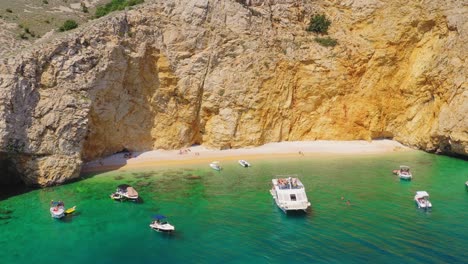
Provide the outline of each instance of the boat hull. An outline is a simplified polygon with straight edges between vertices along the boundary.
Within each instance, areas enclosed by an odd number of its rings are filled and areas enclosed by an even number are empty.
[[[413,180],[412,179],[412,177],[400,177],[402,176],[398,177],[402,180],[409,181]]]
[[[419,207],[417,208],[424,209],[428,209],[432,208],[432,205],[430,201],[426,199],[421,199],[420,197],[416,197],[414,198],[416,205]]]
[[[54,218],[59,219],[65,216],[65,212],[63,208],[58,208],[58,209],[54,207],[53,207],[51,208],[50,209],[51,217]]]
[[[277,196],[275,190],[271,189],[270,192],[278,208],[287,214],[289,212],[299,212],[304,211],[302,212],[307,212],[307,210],[310,206],[310,202],[306,202],[288,203],[283,203],[279,201],[278,202]]]
[[[122,201],[126,200],[137,201],[139,200],[139,198],[138,196],[134,197],[135,196],[129,196],[124,194],[118,193],[114,193],[110,195],[110,198],[117,201]]]
[[[432,208],[432,204],[429,202],[426,204],[421,203],[417,201],[415,201],[417,206],[418,206],[419,209],[430,209]]]
[[[246,162],[248,161],[243,160],[239,160],[238,163],[243,167],[247,168],[251,166],[250,163]]]
[[[213,164],[210,164],[210,167],[215,170],[218,171],[222,170],[221,169],[221,167],[217,165]]]
[[[412,180],[412,175],[410,174],[402,174],[398,173],[398,175],[401,180],[405,180],[409,181]]]
[[[150,224],[149,227],[156,231],[161,232],[169,233],[175,231],[175,228],[171,225],[164,225]]]

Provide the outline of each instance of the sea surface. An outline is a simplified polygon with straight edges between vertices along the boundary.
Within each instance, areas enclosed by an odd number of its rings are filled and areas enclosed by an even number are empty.
[[[464,185],[468,178],[468,161],[415,151],[398,153],[371,155],[330,155],[269,160],[251,160],[252,168],[243,168],[235,161],[225,161],[221,172],[214,171],[206,164],[97,173],[86,176],[83,180],[62,186],[36,190],[0,201],[0,263],[110,263],[359,263],[468,263],[468,192]],[[311,207],[307,213],[287,215],[277,208],[269,192],[271,181],[277,174],[297,174],[305,186]],[[122,183],[133,185],[143,199],[142,203],[112,201],[108,196]],[[78,206],[76,213],[61,220],[51,219],[48,204],[52,200],[64,200],[66,207]],[[154,214],[164,214],[177,229],[170,235],[150,230],[149,225]],[[415,192],[421,190],[429,192],[433,208],[429,211],[418,209],[413,199]],[[400,180],[390,172],[402,164],[411,166],[414,179],[410,182]]]

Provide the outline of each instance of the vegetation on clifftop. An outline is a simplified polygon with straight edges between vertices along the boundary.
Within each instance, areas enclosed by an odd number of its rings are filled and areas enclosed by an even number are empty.
[[[102,17],[114,11],[124,10],[126,7],[130,7],[144,2],[144,0],[112,0],[112,1],[103,6],[101,6],[97,8],[95,13],[95,17],[98,18]]]

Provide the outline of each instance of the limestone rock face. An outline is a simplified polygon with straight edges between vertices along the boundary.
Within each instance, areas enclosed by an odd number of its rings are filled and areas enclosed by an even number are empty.
[[[0,61],[0,154],[27,184],[46,186],[78,177],[82,161],[91,160],[126,149],[137,151],[161,148],[170,149],[201,143],[215,148],[233,148],[263,144],[269,142],[326,139],[339,140],[393,138],[405,144],[429,151],[468,156],[468,51],[468,8],[464,2],[455,0],[412,1],[295,1],[159,0],[146,4],[134,10],[113,14],[6,58]],[[305,30],[313,13],[324,13],[333,21],[328,33],[340,43],[333,48],[320,46],[314,39],[316,35]]]

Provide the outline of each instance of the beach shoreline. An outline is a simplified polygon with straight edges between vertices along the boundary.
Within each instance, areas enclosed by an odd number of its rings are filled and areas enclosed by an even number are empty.
[[[338,154],[343,155],[354,155],[388,153],[407,151],[415,151],[395,141],[391,140],[380,140],[366,141],[362,140],[350,141],[321,141],[297,141],[270,143],[261,146],[235,149],[220,150],[207,148],[201,145],[175,150],[155,150],[143,152],[137,152],[117,153],[104,158],[84,163],[80,173],[101,172],[115,170],[133,169],[145,167],[157,167],[171,165],[180,165],[209,163],[213,161],[226,161],[244,159],[252,160],[265,159],[283,158],[303,156],[312,156]]]

